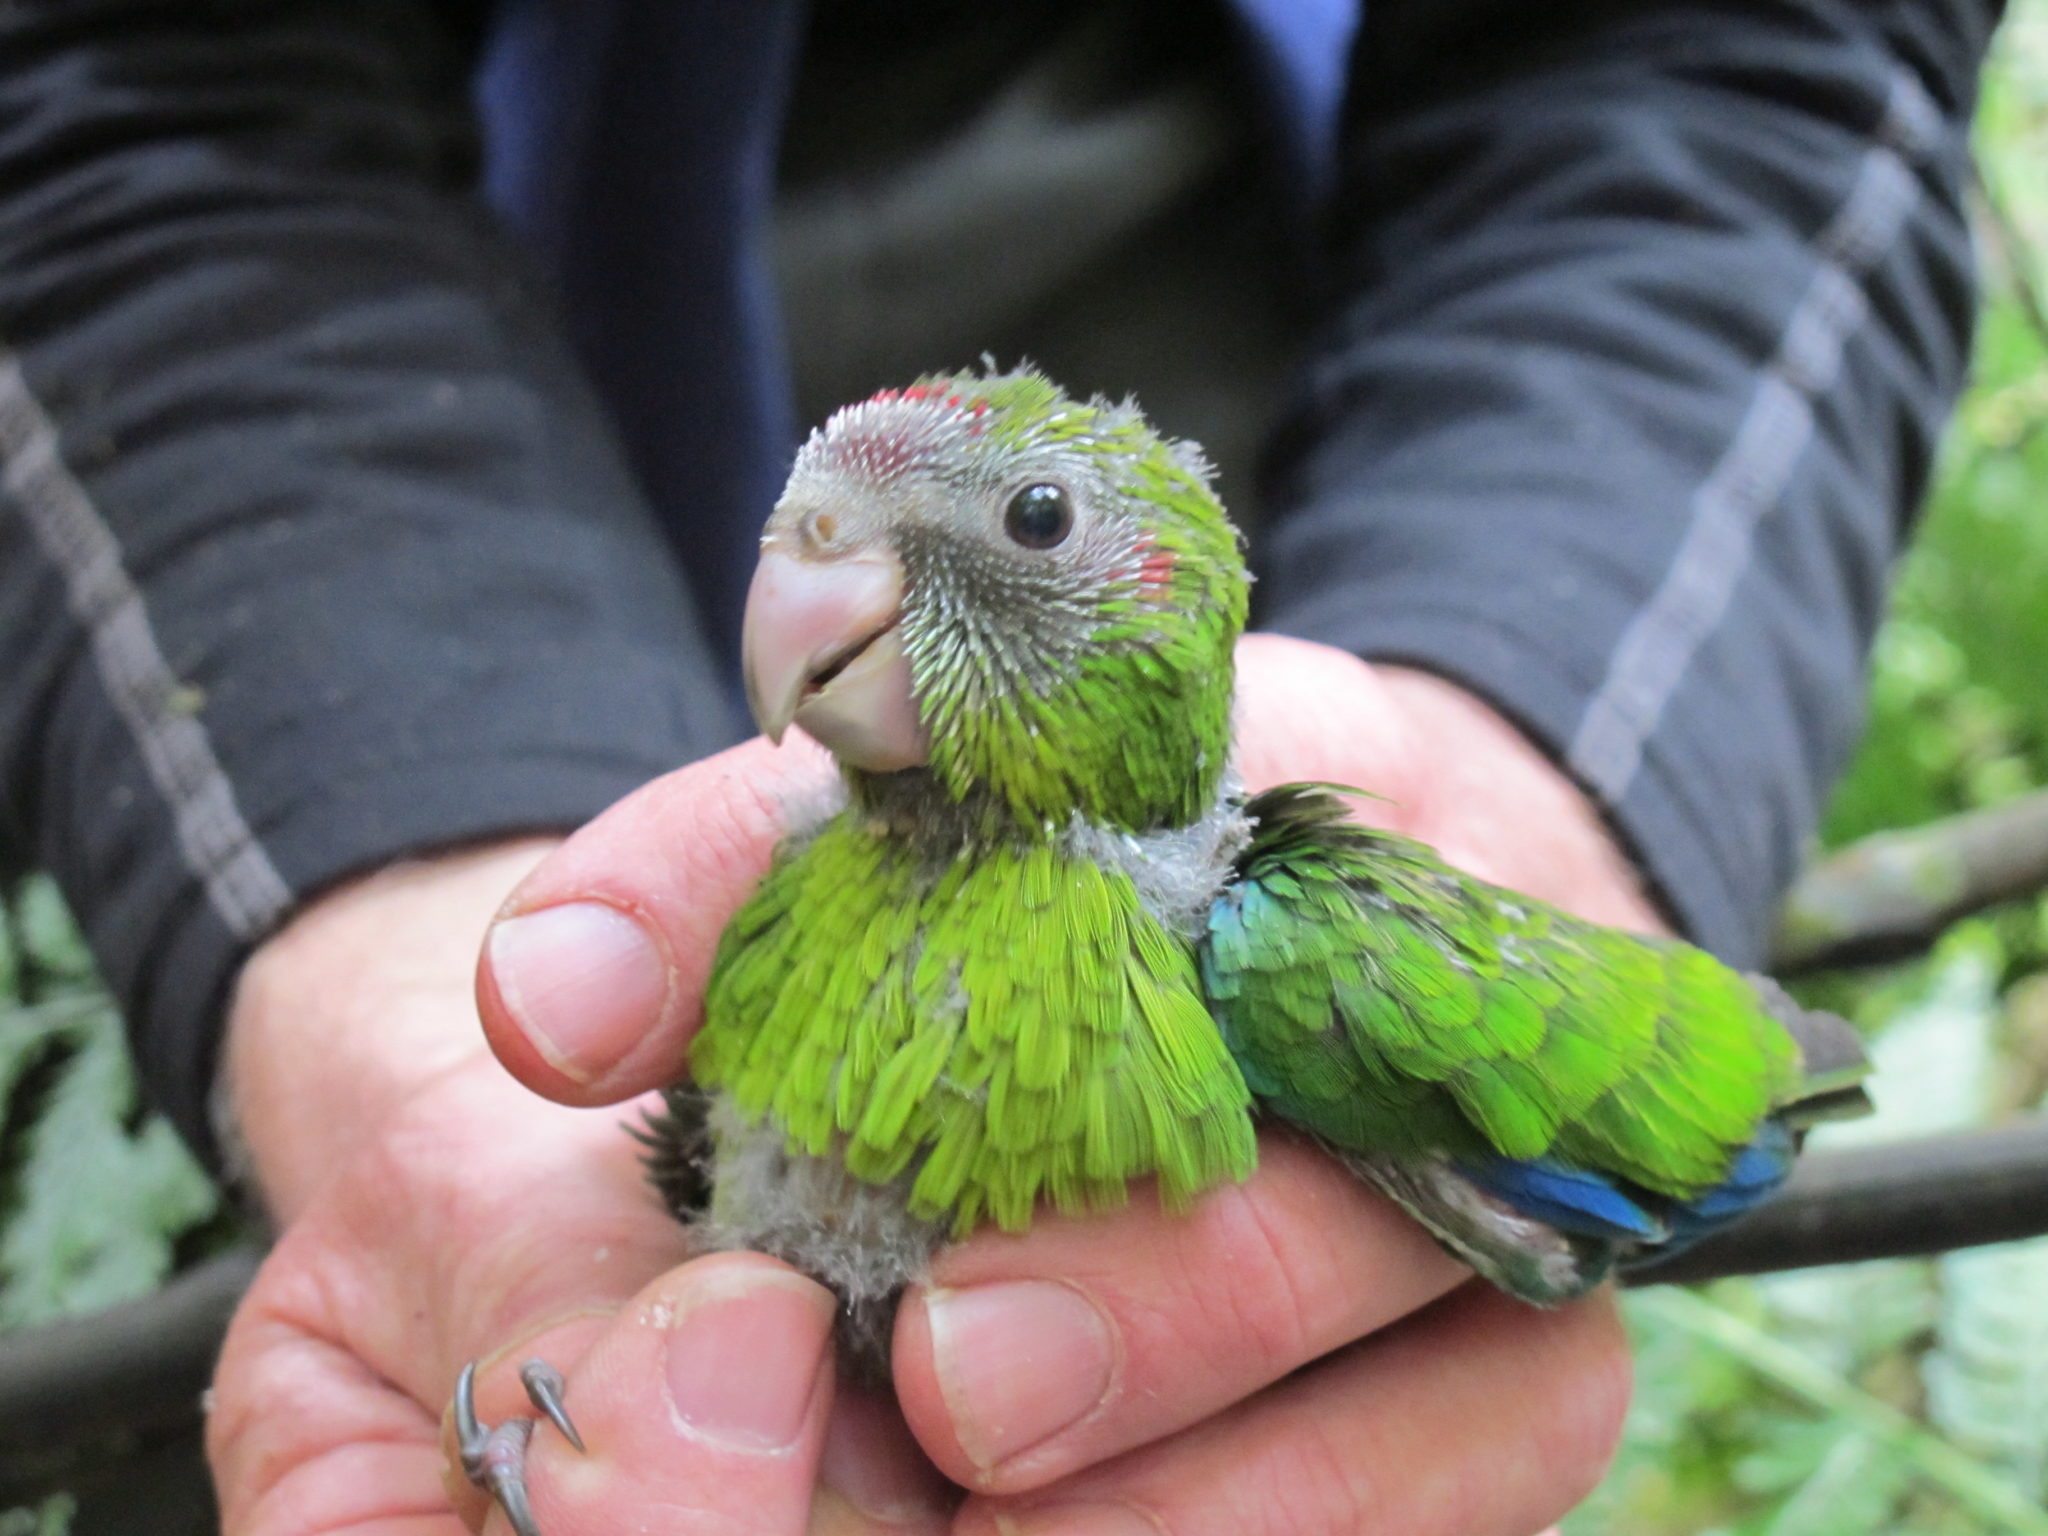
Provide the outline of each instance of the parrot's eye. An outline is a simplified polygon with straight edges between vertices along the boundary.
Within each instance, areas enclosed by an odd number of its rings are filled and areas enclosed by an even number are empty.
[[[1034,483],[1016,492],[1007,503],[1004,521],[1005,530],[1011,539],[1024,547],[1041,550],[1055,547],[1067,537],[1073,526],[1073,507],[1065,489],[1050,483]]]

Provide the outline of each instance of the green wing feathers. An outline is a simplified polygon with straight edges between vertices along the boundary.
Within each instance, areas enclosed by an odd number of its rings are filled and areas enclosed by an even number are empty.
[[[1200,957],[1211,1008],[1261,1107],[1351,1153],[1544,1158],[1621,1176],[1650,1191],[1682,1200],[1716,1185],[1768,1115],[1811,1095],[1852,1096],[1863,1066],[1852,1033],[1679,942],[1628,935],[1581,922],[1547,905],[1457,874],[1424,845],[1347,821],[1342,801],[1317,786],[1287,786],[1256,798],[1248,808],[1258,827],[1233,885],[1218,902]],[[1791,1023],[1797,1018],[1829,1061],[1826,1075],[1810,1080]]]

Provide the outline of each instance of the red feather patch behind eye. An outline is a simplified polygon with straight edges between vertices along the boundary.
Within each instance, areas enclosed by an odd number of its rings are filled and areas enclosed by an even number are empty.
[[[1136,579],[1144,596],[1153,601],[1161,601],[1167,597],[1167,590],[1177,565],[1178,556],[1173,552],[1159,548],[1153,535],[1145,535],[1134,544],[1133,553],[1138,559]]]

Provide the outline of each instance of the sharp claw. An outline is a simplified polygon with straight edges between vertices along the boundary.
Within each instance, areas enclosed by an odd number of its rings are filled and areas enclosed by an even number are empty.
[[[585,1452],[585,1446],[564,1405],[565,1382],[560,1373],[544,1360],[535,1358],[528,1361],[521,1368],[520,1377],[530,1400],[548,1419],[579,1453]]]
[[[474,1397],[476,1368],[473,1362],[464,1367],[455,1386],[453,1409],[461,1466],[466,1478],[490,1494],[505,1514],[516,1536],[540,1536],[525,1484],[525,1458],[536,1420],[517,1417],[487,1429],[476,1415]],[[522,1366],[521,1379],[531,1400],[580,1452],[585,1449],[562,1403],[565,1386],[562,1376],[538,1358]]]
[[[491,1469],[487,1482],[487,1488],[503,1510],[516,1536],[540,1536],[539,1528],[533,1515],[525,1486],[522,1466],[517,1463],[501,1463]]]
[[[458,1438],[458,1449],[463,1471],[470,1481],[479,1482],[483,1469],[483,1452],[487,1437],[475,1411],[474,1397],[475,1361],[465,1365],[459,1376],[454,1395],[454,1415]]]

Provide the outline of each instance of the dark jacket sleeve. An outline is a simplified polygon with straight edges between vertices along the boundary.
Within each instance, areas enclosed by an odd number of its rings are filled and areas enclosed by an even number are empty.
[[[326,4],[75,3],[0,6],[0,843],[59,876],[128,1015],[148,1086],[202,1148],[219,1015],[238,961],[306,895],[352,872],[431,847],[578,822],[648,777],[734,737],[736,723],[662,542],[527,278],[473,198],[465,29],[427,5],[341,0]]]
[[[1371,0],[1357,47],[1334,259],[1339,299],[1277,456],[1269,505],[1284,509],[1265,551],[1264,623],[1376,657],[1408,661],[1465,683],[1514,717],[1600,800],[1684,930],[1732,959],[1750,963],[1859,726],[1865,661],[1892,560],[1926,485],[1938,433],[1964,371],[1974,295],[1962,201],[1974,77],[1999,7],[1970,0],[1762,0],[1758,3]]]

